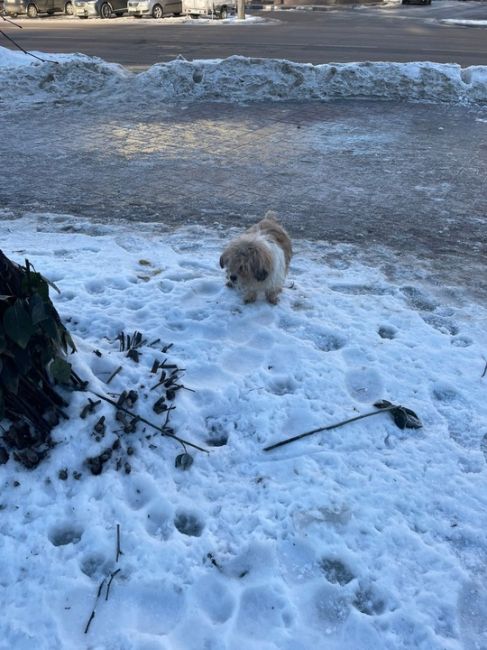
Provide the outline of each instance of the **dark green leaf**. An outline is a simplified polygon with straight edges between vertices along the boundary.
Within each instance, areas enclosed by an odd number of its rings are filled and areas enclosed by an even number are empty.
[[[381,409],[388,409],[392,416],[396,425],[401,429],[408,428],[422,428],[422,424],[420,419],[414,411],[400,405],[396,405],[386,400],[380,400],[374,404],[375,407]]]
[[[47,319],[48,315],[46,309],[45,302],[37,292],[30,298],[29,303],[30,305],[32,322],[34,326],[43,321]]]
[[[386,400],[380,400],[375,403],[374,404],[375,407],[381,409],[383,409],[392,407],[396,406],[394,404]]]
[[[59,357],[57,357],[52,363],[50,367],[50,372],[54,380],[59,383],[64,384],[69,383],[71,372],[72,367],[70,363]]]
[[[9,338],[22,348],[26,347],[34,331],[30,315],[25,308],[20,300],[17,300],[14,304],[5,311],[3,319],[4,328],[6,333]]]
[[[414,411],[402,406],[398,406],[398,408],[393,410],[392,413],[395,422],[398,427],[402,429],[407,428],[411,428],[415,429],[422,428],[422,424],[419,418]]]
[[[59,288],[57,287],[55,283],[45,278],[43,278],[44,281],[59,294],[61,294],[61,292]]]
[[[13,352],[15,364],[20,375],[25,376],[32,367],[32,362],[31,355],[28,350],[20,348],[16,348]]]
[[[0,383],[10,392],[16,395],[18,392],[19,380],[19,376],[17,371],[15,367],[9,363],[4,363],[2,369],[0,376]]]
[[[76,352],[76,347],[72,338],[68,331],[64,329],[61,335],[62,343],[63,348],[66,353],[68,353],[68,346],[71,350],[71,354],[72,353]]]
[[[190,454],[186,453],[185,453],[178,455],[175,460],[175,467],[182,470],[186,470],[190,468],[193,463],[193,458]]]
[[[22,290],[25,295],[29,296],[35,293],[39,294],[43,300],[47,301],[49,298],[49,288],[47,282],[40,273],[35,272],[31,270],[31,266],[26,259],[26,273],[23,275],[21,283]]]
[[[60,335],[58,325],[53,317],[50,314],[47,319],[42,322],[42,328],[43,332],[49,336],[56,344],[59,342]]]

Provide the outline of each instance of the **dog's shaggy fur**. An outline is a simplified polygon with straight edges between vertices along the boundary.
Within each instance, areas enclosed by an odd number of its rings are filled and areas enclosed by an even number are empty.
[[[220,260],[220,266],[226,269],[227,279],[227,286],[239,288],[244,294],[244,302],[250,303],[255,301],[259,292],[264,292],[268,303],[277,304],[279,294],[282,290],[292,255],[292,247],[290,239],[286,231],[276,219],[276,214],[269,211],[261,221],[251,227],[241,235],[230,242],[222,253]]]

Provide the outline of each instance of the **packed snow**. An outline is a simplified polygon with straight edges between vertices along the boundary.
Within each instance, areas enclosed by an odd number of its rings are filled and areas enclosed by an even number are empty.
[[[295,63],[283,60],[249,58],[236,56],[220,60],[199,60],[189,61],[179,58],[173,61],[154,65],[144,72],[132,73],[119,65],[107,63],[100,59],[79,54],[49,55],[33,52],[46,62],[41,62],[23,53],[0,48],[0,104],[11,106],[24,103],[55,101],[123,101],[128,99],[142,103],[149,101],[212,100],[235,101],[292,100],[327,100],[339,98],[373,98],[385,100],[399,100],[442,102],[460,102],[482,104],[487,103],[487,66],[474,66],[463,68],[456,64],[442,64],[426,62],[400,63],[372,62],[326,64],[318,65]]]
[[[53,430],[57,445],[39,467],[29,473],[12,459],[1,468],[1,647],[14,649],[213,650],[407,649],[452,650],[483,648],[487,637],[487,495],[486,310],[468,302],[458,289],[405,284],[387,279],[382,269],[363,266],[352,247],[297,241],[287,283],[278,307],[262,301],[246,306],[236,291],[227,287],[217,259],[232,232],[194,227],[171,231],[159,225],[97,225],[65,215],[38,214],[1,222],[3,251],[21,264],[26,257],[62,291],[51,296],[79,349],[69,361],[95,391],[114,397],[127,388],[139,391],[138,412],[154,423],[162,420],[152,411],[154,375],[149,372],[156,357],[184,367],[183,390],[178,391],[170,421],[177,435],[210,451],[208,455],[188,448],[194,462],[188,470],[174,467],[181,448],[173,439],[147,438],[145,429],[124,437],[108,403],[82,421],[78,416],[90,393],[72,393],[68,420]],[[380,398],[414,409],[424,428],[400,430],[386,412],[266,453],[263,447],[284,438],[368,412]],[[119,437],[133,448],[130,475],[108,461],[101,476],[92,476],[85,462]],[[120,351],[116,335],[138,331],[147,339],[138,364]],[[97,443],[92,430],[102,414],[107,418],[107,436]],[[117,525],[123,554],[116,561]],[[106,384],[119,365],[123,369]],[[93,608],[96,614],[85,633]]]
[[[446,24],[463,26],[470,27],[487,27],[487,20],[465,19],[442,19],[441,22]]]
[[[19,264],[27,259],[61,290],[50,295],[79,350],[68,358],[90,389],[111,398],[130,388],[138,391],[137,414],[160,425],[166,417],[154,413],[154,359],[185,368],[169,419],[176,435],[209,452],[186,448],[193,462],[175,463],[184,449],[172,438],[155,435],[148,425],[124,434],[110,404],[102,402],[84,419],[79,418],[91,392],[65,393],[69,418],[52,430],[56,445],[38,468],[27,472],[12,456],[0,468],[0,607],[0,648],[7,650],[306,650],[479,650],[487,646],[487,400],[487,309],[471,301],[462,288],[413,282],[406,261],[391,255],[382,265],[368,266],[353,246],[298,240],[280,304],[243,304],[241,294],[227,287],[218,257],[235,230],[197,227],[170,229],[162,224],[95,223],[68,215],[44,213],[0,216],[1,249]],[[487,67],[463,68],[454,65],[365,63],[316,66],[234,57],[220,61],[174,61],[135,75],[116,65],[80,55],[40,55],[47,63],[1,48],[0,57],[1,102],[10,108],[24,102],[132,99],[320,99],[361,96],[436,101],[486,102]],[[400,430],[387,412],[265,452],[264,447],[285,438],[376,410],[373,404],[382,398],[414,410],[424,427]],[[118,441],[130,459],[130,472],[110,457],[100,475],[92,475],[87,461]],[[140,331],[145,338],[138,363],[121,350],[117,336]],[[104,437],[93,435],[99,417],[107,419]]]

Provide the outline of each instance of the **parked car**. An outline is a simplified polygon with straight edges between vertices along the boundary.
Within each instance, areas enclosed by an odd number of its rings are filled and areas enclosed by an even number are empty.
[[[4,0],[4,14],[11,16],[22,15],[26,14],[29,18],[35,18],[42,13],[50,15],[59,12],[69,15],[73,15],[73,4],[72,0]]]
[[[74,12],[77,17],[86,19],[90,17],[99,17],[104,19],[108,19],[114,14],[118,16],[126,13],[128,9],[127,4],[127,0],[74,0]]]
[[[236,10],[236,0],[182,0],[182,13],[187,15],[196,16],[212,16],[222,19],[226,19],[231,11],[233,14]]]
[[[181,0],[129,0],[128,5],[128,14],[135,17],[150,16],[157,18],[161,18],[169,14],[177,16],[181,14],[182,10],[182,4]]]

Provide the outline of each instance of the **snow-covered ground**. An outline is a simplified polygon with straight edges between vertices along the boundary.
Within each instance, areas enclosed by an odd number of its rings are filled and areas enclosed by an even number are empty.
[[[487,400],[487,309],[474,303],[457,287],[433,287],[401,279],[401,256],[390,257],[388,274],[362,263],[355,247],[302,240],[294,242],[295,254],[280,305],[244,304],[237,292],[227,288],[217,260],[233,231],[195,227],[171,229],[161,224],[101,224],[41,210],[18,219],[0,214],[1,249],[20,264],[26,258],[61,289],[51,296],[79,349],[70,359],[76,372],[97,392],[113,396],[128,388],[138,390],[137,412],[151,422],[164,422],[152,409],[157,394],[151,369],[156,358],[186,369],[170,421],[177,435],[208,450],[209,454],[188,448],[194,462],[186,470],[174,465],[183,448],[172,439],[151,436],[149,427],[123,434],[111,406],[102,402],[85,420],[78,417],[90,394],[71,393],[68,419],[52,431],[57,445],[37,469],[28,472],[12,459],[0,467],[0,649],[19,650],[220,650],[479,650],[487,646]],[[78,55],[41,56],[61,63],[40,63],[4,49],[0,50],[0,83],[4,105],[26,102],[133,97],[239,99],[352,96],[486,102],[486,69],[428,64],[355,64],[317,67],[234,58],[225,61],[173,62],[134,76],[119,67]],[[266,453],[262,448],[283,438],[369,412],[380,398],[414,409],[424,428],[400,430],[386,412]],[[117,335],[138,331],[146,338],[138,364],[119,350]],[[121,446],[96,477],[85,462],[121,437]],[[105,415],[106,435],[97,442],[93,427]],[[131,473],[115,465],[124,452],[130,459]],[[117,558],[117,528],[123,553]]]
[[[427,288],[390,282],[376,269],[360,265],[352,248],[298,241],[286,288],[279,305],[243,305],[241,297],[226,286],[217,258],[232,233],[194,228],[170,231],[160,226],[97,226],[67,216],[40,214],[1,223],[3,252],[20,262],[27,258],[62,290],[52,298],[80,348],[71,360],[77,372],[105,396],[134,388],[140,393],[138,412],[153,422],[162,422],[152,409],[153,360],[166,358],[186,369],[182,383],[196,392],[178,391],[172,421],[176,434],[209,450],[209,455],[189,449],[195,462],[186,472],[173,466],[181,448],[168,438],[146,440],[147,431],[122,436],[123,444],[134,447],[129,476],[109,462],[101,476],[92,476],[84,461],[109,447],[121,431],[108,404],[82,421],[78,416],[89,395],[75,392],[68,412],[72,418],[55,429],[56,449],[34,472],[23,471],[12,459],[1,468],[1,647],[14,649],[213,650],[407,649],[450,650],[484,648],[487,636],[487,495],[485,490],[487,470],[486,337],[487,310],[464,301],[446,286],[438,295]],[[387,413],[268,452],[262,447],[282,438],[373,410],[373,402],[383,398],[412,408],[424,422],[421,430],[399,430]],[[155,345],[144,347],[138,365],[119,351],[116,335],[137,330]],[[108,432],[101,442],[94,441],[93,426],[105,414]],[[118,569],[105,601],[107,581],[97,602],[99,584]],[[116,526],[120,526],[122,556],[115,562]],[[96,615],[85,635],[84,631],[96,602]],[[107,386],[105,382],[118,366],[124,367]],[[67,481],[58,477],[62,469],[69,471]]]

